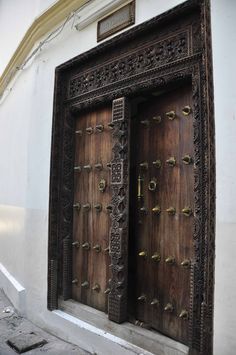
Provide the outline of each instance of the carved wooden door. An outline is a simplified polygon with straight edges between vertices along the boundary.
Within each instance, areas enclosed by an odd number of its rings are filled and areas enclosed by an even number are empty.
[[[131,197],[130,239],[129,283],[130,287],[129,296],[129,312],[136,320],[136,324],[146,327],[155,329],[169,336],[187,344],[190,301],[190,271],[193,254],[194,180],[193,141],[193,131],[191,87],[186,86],[158,96],[152,96],[145,102],[138,106],[138,114],[133,121],[131,131],[132,136],[131,175],[132,186]]]
[[[111,131],[109,124],[111,121],[111,105],[79,115],[76,119],[75,144],[74,189],[73,243],[72,266],[72,298],[82,303],[86,304],[103,311],[107,312],[107,302],[109,291],[109,255],[110,203],[111,198],[110,183],[111,141]]]

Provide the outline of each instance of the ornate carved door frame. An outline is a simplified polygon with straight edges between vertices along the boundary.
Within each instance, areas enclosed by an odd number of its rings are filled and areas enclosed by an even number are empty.
[[[113,101],[114,143],[114,156],[112,174],[114,180],[112,202],[115,207],[113,216],[110,243],[112,266],[112,291],[109,298],[109,318],[119,323],[126,319],[127,283],[127,252],[126,248],[128,215],[128,140],[129,128],[128,100],[139,93],[148,90],[162,90],[169,86],[188,81],[192,84],[194,130],[194,191],[195,195],[194,218],[194,232],[193,239],[195,251],[195,258],[191,268],[191,292],[189,326],[189,345],[191,354],[212,355],[213,325],[214,261],[215,219],[215,173],[213,89],[211,47],[210,0],[190,0],[167,12],[148,21],[110,40],[56,68],[52,144],[50,194],[49,219],[48,284],[48,308],[52,310],[58,308],[58,297],[62,295],[65,300],[71,297],[71,252],[73,205],[74,124],[74,114],[103,103]],[[122,282],[118,284],[116,276],[122,270]],[[117,174],[117,168],[123,170],[123,179],[118,181],[121,175]],[[124,202],[121,210],[117,207],[121,198]]]

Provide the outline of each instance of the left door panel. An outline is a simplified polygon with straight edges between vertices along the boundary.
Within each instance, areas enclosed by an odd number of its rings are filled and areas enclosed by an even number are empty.
[[[75,143],[74,182],[73,243],[73,251],[72,258],[73,262],[72,269],[72,298],[82,303],[90,306],[102,311],[107,312],[107,303],[109,291],[109,269],[110,259],[109,254],[110,208],[111,195],[110,182],[110,162],[112,158],[112,127],[108,125],[111,121],[111,105],[87,112],[81,115],[76,118]]]

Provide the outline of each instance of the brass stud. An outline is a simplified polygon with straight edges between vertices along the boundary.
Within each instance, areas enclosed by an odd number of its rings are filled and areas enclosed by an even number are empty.
[[[81,287],[85,288],[89,288],[89,282],[88,281],[84,281],[81,285]]]
[[[95,208],[96,212],[101,212],[102,210],[102,205],[99,203],[94,205],[94,210]]]
[[[75,133],[76,134],[80,136],[82,136],[82,130],[76,130]]]
[[[109,253],[110,248],[108,247],[107,247],[103,249],[104,253]]]
[[[85,211],[89,211],[91,207],[92,206],[88,203],[83,205],[82,206],[83,210]]]
[[[86,133],[90,135],[93,133],[93,128],[92,127],[88,127],[87,129],[86,127]]]
[[[114,124],[115,123],[111,122],[107,124],[108,128],[112,130],[114,129]]]
[[[175,208],[171,206],[172,207],[167,208],[166,211],[169,215],[175,215],[176,211],[176,209]]]
[[[145,215],[149,214],[148,213],[148,212],[147,208],[143,206],[143,207],[140,208],[140,212]]]
[[[97,124],[95,128],[97,132],[101,133],[104,129],[104,125],[100,124],[98,126]]]
[[[185,106],[182,110],[182,114],[185,116],[187,116],[191,114],[192,110],[190,106],[189,105]]]
[[[111,205],[107,205],[107,206],[106,208],[107,212],[111,213],[113,209],[113,206]]]
[[[101,179],[98,184],[98,189],[100,192],[104,192],[106,188],[106,180],[105,179]]]
[[[139,165],[142,170],[148,170],[148,162],[145,161],[145,162],[140,163]]]
[[[161,169],[161,160],[158,159],[152,163],[154,167],[159,169],[160,167]]]
[[[172,304],[171,303],[167,303],[165,307],[164,306],[164,311],[172,313],[170,312],[173,312],[174,308]]]
[[[81,172],[82,168],[81,170],[81,166],[74,166],[74,171],[77,172]]]
[[[151,178],[153,179],[149,182],[148,189],[150,191],[155,191],[157,187],[157,180],[155,178]]]
[[[173,256],[169,256],[165,259],[165,263],[173,265],[175,262],[175,258]]]
[[[182,157],[182,162],[187,165],[190,165],[193,161],[192,157],[190,155],[186,155]]]
[[[104,295],[105,293],[106,295],[110,293],[112,291],[110,290],[112,289],[108,288],[104,291]]]
[[[98,163],[94,165],[94,168],[97,170],[102,170],[103,169],[103,165],[100,163]]]
[[[172,167],[174,167],[176,165],[176,161],[175,157],[170,157],[170,158],[166,160],[166,164]]]
[[[154,253],[151,257],[152,260],[156,262],[160,262],[161,258],[160,253],[159,255],[156,251],[156,253]]]
[[[191,265],[191,260],[187,259],[186,259],[182,261],[180,265],[185,268],[189,268]]]
[[[79,248],[80,244],[79,245],[79,241],[74,241],[73,243],[72,241],[72,246],[76,248]]]
[[[157,123],[161,123],[162,119],[160,115],[159,116],[155,116],[151,118]]]
[[[150,123],[149,120],[143,120],[139,122],[146,127],[148,127]]]
[[[92,288],[93,291],[100,292],[100,285],[96,283]]]
[[[156,298],[155,298],[151,301],[150,305],[153,306],[159,306],[160,304],[159,300]]]
[[[84,242],[82,245],[82,248],[86,250],[89,250],[90,248],[90,244],[88,242]]]
[[[179,315],[179,318],[187,320],[185,319],[188,319],[188,311],[184,309],[183,309]]]
[[[138,297],[138,301],[146,302],[146,295],[142,294],[142,295]]]
[[[138,254],[138,256],[146,258],[147,256],[147,251],[140,251]]]
[[[186,216],[188,217],[192,215],[192,209],[189,207],[185,207],[182,209],[182,213]]]
[[[73,208],[77,210],[78,213],[81,207],[81,204],[78,202],[74,204],[73,203]]]
[[[159,215],[161,213],[161,209],[159,205],[156,205],[156,206],[152,208],[152,212],[157,215]]]
[[[92,169],[91,165],[88,164],[88,165],[83,166],[84,170],[87,170],[85,171],[90,172]]]
[[[165,114],[168,118],[170,120],[174,120],[176,116],[176,115],[175,111],[171,110],[173,111],[166,112],[166,114]]]
[[[101,252],[101,246],[99,244],[95,244],[97,245],[93,246],[93,251],[94,249],[97,253]]]
[[[78,283],[78,279],[76,278],[72,280],[72,284],[77,284]]]

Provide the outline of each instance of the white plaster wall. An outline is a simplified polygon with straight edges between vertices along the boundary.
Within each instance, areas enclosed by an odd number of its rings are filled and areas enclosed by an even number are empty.
[[[49,44],[37,55],[32,63],[19,74],[17,80],[9,86],[10,92],[0,104],[0,166],[1,170],[0,191],[0,261],[7,269],[26,289],[26,310],[28,317],[40,325],[71,341],[79,342],[78,329],[65,323],[54,314],[46,310],[47,290],[47,253],[49,185],[51,136],[54,81],[54,71],[56,66],[73,57],[97,45],[96,40],[96,23],[91,24],[79,32],[71,28],[70,22],[60,36]],[[234,308],[234,301],[236,297],[236,277],[234,271],[236,264],[235,252],[236,242],[234,237],[236,230],[236,199],[234,158],[236,151],[234,139],[236,133],[235,122],[235,96],[236,98],[234,63],[235,48],[231,48],[235,41],[234,15],[236,12],[236,2],[232,0],[212,0],[214,70],[217,153],[217,223],[216,246],[215,343],[214,355],[234,355],[236,346],[235,334],[236,330],[236,320]],[[34,0],[35,1],[24,0],[24,8],[22,2],[11,0],[0,0],[0,25],[2,56],[0,60],[0,74],[28,26],[39,12],[44,10],[52,1]],[[136,0],[136,24],[142,22],[182,2],[178,0]],[[11,24],[17,23],[20,29],[17,35],[9,30],[7,19],[11,13]],[[84,330],[80,334],[84,337]]]

